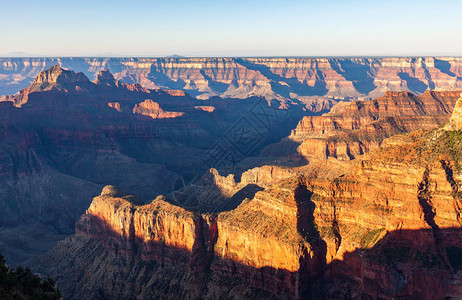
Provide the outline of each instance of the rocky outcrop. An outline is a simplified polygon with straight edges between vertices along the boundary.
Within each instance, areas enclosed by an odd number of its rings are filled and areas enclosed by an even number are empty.
[[[414,58],[4,58],[0,59],[0,80],[6,84],[1,85],[0,94],[13,94],[30,84],[38,73],[50,66],[58,64],[64,67],[84,72],[87,76],[92,77],[100,70],[105,69],[113,73],[116,79],[131,83],[140,83],[143,87],[151,89],[160,87],[172,90],[182,90],[204,99],[217,95],[223,97],[246,98],[253,96],[263,96],[269,99],[275,98],[290,102],[301,102],[308,110],[317,111],[329,109],[336,101],[344,99],[363,99],[380,97],[387,91],[408,91],[419,94],[427,90],[462,90],[462,62],[461,58],[441,57],[416,57]]]
[[[173,205],[159,198],[147,205],[136,205],[136,200],[111,187],[106,187],[101,195],[96,198],[77,226],[78,235],[67,241],[37,265],[37,269],[48,274],[65,274],[65,279],[57,284],[67,288],[74,277],[66,277],[81,270],[75,267],[83,264],[83,258],[72,254],[72,249],[83,249],[88,241],[99,241],[113,253],[122,257],[132,257],[137,269],[146,264],[160,262],[166,275],[181,265],[187,274],[179,276],[177,290],[184,297],[216,298],[224,295],[232,286],[255,297],[255,292],[267,291],[273,297],[303,299],[308,298],[333,299],[372,298],[393,299],[400,298],[443,299],[449,297],[460,297],[460,256],[462,252],[462,232],[461,227],[462,198],[460,194],[462,158],[462,144],[459,130],[444,130],[440,128],[428,131],[418,130],[406,135],[396,135],[385,140],[379,149],[371,152],[358,161],[354,168],[335,178],[324,176],[314,168],[293,168],[291,176],[284,173],[284,168],[261,167],[242,174],[240,183],[236,182],[233,175],[220,176],[216,170],[211,171],[209,179],[226,195],[230,195],[243,183],[257,183],[261,181],[275,181],[243,201],[236,208],[214,214],[193,213]],[[79,278],[78,285],[98,287],[120,281],[118,276],[98,282],[92,274]],[[44,267],[56,257],[69,257],[72,266],[60,264],[58,268]],[[197,279],[193,285],[184,280],[188,275]],[[106,265],[114,259],[110,256],[102,259],[102,264]],[[102,287],[105,298],[115,294]],[[172,277],[166,276],[164,285],[170,285]],[[74,286],[66,291],[70,293],[79,290]],[[134,285],[139,291],[140,283],[132,280]]]
[[[195,106],[194,108],[198,110],[204,111],[207,112],[213,112],[215,111],[215,107],[211,106]]]
[[[166,271],[173,266],[183,265],[188,273],[202,278],[210,291],[214,291],[215,282],[202,276],[212,271],[213,277],[234,278],[233,281],[241,280],[255,290],[262,289],[285,298],[297,298],[305,292],[306,280],[312,277],[319,276],[324,256],[321,249],[316,249],[320,244],[316,237],[307,236],[315,231],[313,223],[313,208],[309,204],[309,194],[305,187],[296,181],[292,181],[257,194],[254,199],[245,201],[235,210],[220,214],[216,217],[192,213],[169,203],[160,197],[145,205],[137,205],[137,200],[130,196],[125,195],[115,187],[106,186],[99,197],[95,198],[86,213],[76,225],[77,236],[89,237],[99,240],[115,254],[139,258],[147,262],[156,261],[165,265]],[[89,278],[84,278],[81,284],[86,285]],[[258,224],[257,227],[249,227],[249,223]],[[202,297],[208,296],[209,291],[205,290]],[[295,189],[288,189],[289,184]],[[189,293],[185,290],[181,293]],[[229,284],[220,283],[225,286]]]
[[[382,97],[368,101],[341,102],[332,108],[330,112],[320,116],[307,116],[303,118],[292,132],[289,139],[302,144],[298,148],[299,153],[308,159],[313,158],[326,159],[331,156],[341,160],[349,160],[366,153],[379,147],[383,139],[399,133],[410,132],[417,129],[429,130],[446,123],[461,92],[442,92],[428,91],[419,96],[406,92],[388,92]]]
[[[196,226],[200,222],[199,217],[179,207],[170,204],[160,197],[154,200],[149,204],[141,206],[136,206],[144,203],[131,196],[126,196],[116,188],[111,186],[106,186],[100,196],[96,197],[76,227],[78,233],[83,233],[101,238],[106,235],[104,243],[111,248],[128,255],[138,255],[147,259],[166,260],[177,263],[180,258],[178,253],[189,253],[193,251],[196,237]],[[172,249],[171,253],[162,250],[163,245]]]
[[[180,117],[181,116],[185,114],[182,112],[167,112],[162,109],[159,105],[159,104],[155,102],[150,99],[146,99],[146,100],[140,103],[135,105],[133,109],[133,113],[148,116],[152,118],[153,119],[164,119]]]
[[[51,84],[77,84],[79,83],[88,84],[89,80],[82,72],[76,73],[74,71],[64,70],[60,65],[56,65],[46,70],[41,72],[40,72],[34,80],[33,85],[37,84],[38,85],[42,85],[41,88],[44,89],[50,88]]]
[[[108,102],[108,106],[118,111],[118,112],[122,112],[122,110],[121,106],[119,102]]]
[[[20,107],[27,102],[30,94],[36,92],[43,92],[47,91],[60,92],[68,92],[66,91],[79,92],[87,91],[91,86],[90,80],[81,72],[77,73],[61,68],[58,64],[52,67],[39,73],[31,85],[20,91],[19,95],[15,96],[5,96],[0,99],[0,101],[12,101],[16,107]]]
[[[429,132],[417,131],[409,135],[393,137],[385,141],[380,150],[372,152],[359,162],[355,169],[334,180],[314,178],[308,179],[308,189],[313,192],[312,200],[316,206],[315,219],[321,235],[327,246],[327,262],[330,270],[325,275],[331,280],[326,291],[326,298],[341,299],[366,297],[389,299],[415,297],[426,299],[444,298],[461,294],[454,293],[460,267],[453,256],[462,251],[460,223],[460,161],[459,151],[460,135],[456,132],[448,132],[438,129]]]
[[[321,275],[325,257],[325,248],[314,225],[313,210],[310,193],[303,184],[294,180],[288,180],[263,191],[256,193],[253,199],[244,201],[234,210],[218,214],[217,220],[218,238],[215,247],[215,253],[216,257],[227,259],[227,264],[219,260],[211,267],[219,271],[232,261],[234,274],[252,282],[254,286],[261,287],[285,298],[302,297],[307,291],[307,283],[311,278],[315,278]],[[259,270],[258,278],[249,269]]]
[[[445,127],[445,130],[461,130],[462,128],[462,94],[461,96],[456,102],[454,110],[448,123]]]

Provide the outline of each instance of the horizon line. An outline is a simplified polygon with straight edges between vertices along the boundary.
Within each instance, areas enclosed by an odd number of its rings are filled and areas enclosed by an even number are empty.
[[[44,56],[36,55],[15,56],[7,55],[0,55],[0,59],[11,58],[74,58],[159,58],[178,59],[201,58],[436,58],[434,57],[443,58],[462,58],[462,54],[458,55],[449,55],[444,55],[327,55],[323,56],[319,55],[269,55],[229,56],[217,56],[213,55],[209,56],[185,56],[181,55],[175,56],[170,55],[164,56],[156,56],[132,55],[134,56],[126,55],[75,55],[77,56],[67,55],[62,56],[42,55]]]

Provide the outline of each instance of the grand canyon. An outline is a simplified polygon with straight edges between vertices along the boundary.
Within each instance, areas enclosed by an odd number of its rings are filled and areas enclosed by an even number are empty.
[[[64,299],[453,299],[462,298],[462,195],[462,59],[449,57],[389,58],[0,58],[0,175],[0,250],[9,267],[26,266],[40,277],[53,279]]]

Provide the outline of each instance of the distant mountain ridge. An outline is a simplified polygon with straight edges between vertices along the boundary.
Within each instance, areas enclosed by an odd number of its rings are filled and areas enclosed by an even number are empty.
[[[362,99],[381,97],[386,91],[409,91],[416,94],[420,94],[427,90],[462,90],[462,58],[448,57],[327,58],[211,58],[168,57],[164,58],[99,58],[0,58],[0,95],[13,94],[28,86],[39,72],[57,64],[65,68],[85,73],[91,80],[99,70],[105,69],[111,72],[115,78],[127,83],[138,83],[147,88],[180,89],[195,97],[206,99],[212,96],[239,98],[247,98],[251,96],[263,96],[269,99],[277,99],[289,102],[303,102],[309,111],[320,111],[328,109],[339,100]]]

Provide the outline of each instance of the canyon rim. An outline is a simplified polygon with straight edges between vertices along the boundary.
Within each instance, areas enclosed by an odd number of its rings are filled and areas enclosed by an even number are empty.
[[[141,299],[277,299],[281,300],[328,299],[462,299],[462,40],[458,38],[462,20],[458,15],[462,7],[458,1],[293,1],[132,1],[114,0],[65,2],[20,0],[1,2],[0,49],[0,300],[7,299]]]

